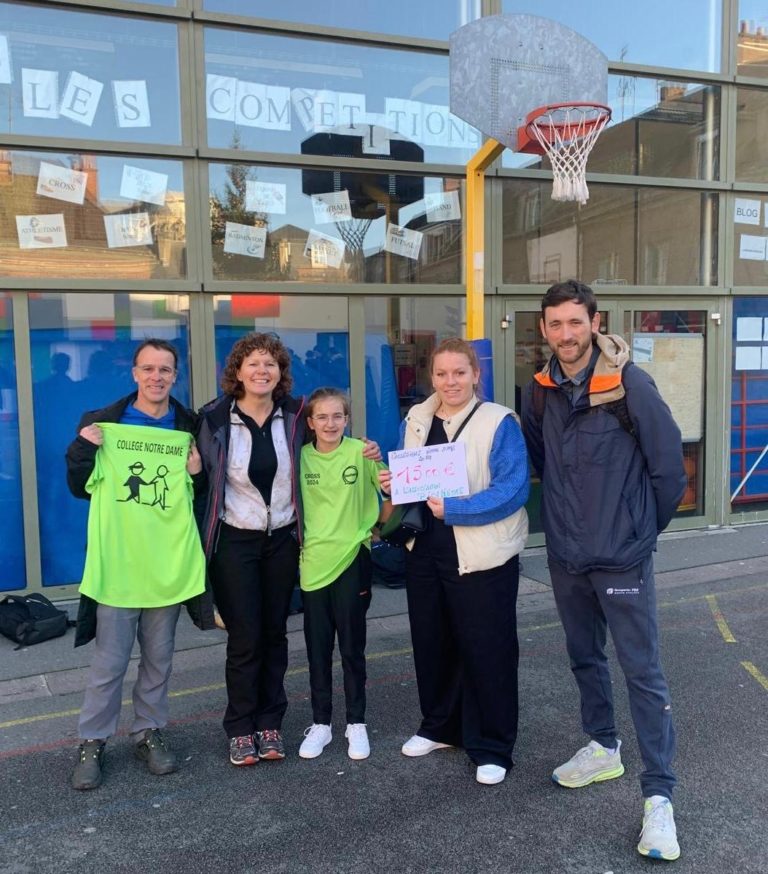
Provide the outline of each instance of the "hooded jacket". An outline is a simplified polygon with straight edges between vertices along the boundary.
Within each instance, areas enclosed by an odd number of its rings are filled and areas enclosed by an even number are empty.
[[[210,402],[201,409],[197,443],[208,478],[208,493],[204,511],[198,518],[206,561],[210,562],[215,549],[219,529],[224,517],[226,476],[231,427],[231,411],[233,400],[231,396],[226,395]],[[300,455],[305,436],[304,401],[288,396],[279,400],[276,404],[282,411],[282,419],[291,462],[291,500],[297,519],[297,536],[301,542],[302,522],[301,498],[297,478],[300,462]]]
[[[592,340],[601,352],[587,375],[587,387],[575,404],[550,375],[554,357],[534,379],[544,388],[546,401],[542,417],[538,418],[533,403],[533,383],[528,385],[523,403],[523,429],[533,467],[542,480],[542,517],[548,556],[574,574],[596,570],[623,571],[640,564],[655,549],[658,534],[668,525],[684,493],[687,481],[683,465],[681,433],[653,380],[643,369],[630,363],[628,345],[619,335],[597,335]],[[630,434],[606,405],[623,397],[634,433]]]
[[[138,398],[135,392],[104,408],[83,414],[77,429],[78,435],[66,450],[67,482],[72,494],[76,497],[90,500],[90,496],[84,488],[93,470],[98,446],[80,436],[79,432],[86,426],[99,422],[119,422],[128,406]],[[80,595],[74,646],[78,647],[95,638],[97,618],[97,602],[85,595]],[[206,591],[184,603],[193,622],[204,631],[215,628],[212,596],[209,584],[206,580]],[[169,402],[174,412],[176,430],[194,433],[196,426],[196,415],[171,397]],[[202,472],[192,477],[196,502],[205,489],[205,476]]]

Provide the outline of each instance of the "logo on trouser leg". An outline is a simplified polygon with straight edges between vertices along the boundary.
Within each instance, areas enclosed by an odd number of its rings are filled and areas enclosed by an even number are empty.
[[[620,595],[638,595],[640,591],[639,587],[627,587],[625,588],[611,587],[606,589],[606,594],[610,596]]]

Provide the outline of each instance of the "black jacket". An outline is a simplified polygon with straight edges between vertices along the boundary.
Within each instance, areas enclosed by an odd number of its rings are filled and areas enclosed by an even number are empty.
[[[102,409],[87,412],[83,415],[77,428],[77,436],[66,450],[67,482],[70,490],[75,497],[91,499],[84,488],[93,470],[98,446],[80,436],[79,432],[88,425],[98,422],[119,422],[128,405],[136,401],[137,393],[133,393]],[[75,647],[84,645],[95,637],[97,602],[85,595],[81,595],[80,599],[75,637]],[[194,623],[203,630],[215,629],[212,597],[208,582],[206,582],[206,591],[188,601],[185,605]],[[170,402],[175,414],[175,429],[194,434],[197,424],[196,415],[171,397]],[[202,472],[192,477],[196,501],[206,490],[206,475]]]
[[[588,376],[588,386],[573,408],[569,395],[549,376],[551,363],[535,377],[546,393],[546,404],[541,419],[534,409],[532,384],[528,386],[523,402],[523,429],[531,461],[542,482],[542,517],[548,555],[574,575],[595,570],[622,571],[640,564],[655,548],[658,534],[668,525],[683,495],[687,481],[683,465],[681,433],[651,377],[638,366],[625,367],[629,359],[627,343],[620,337],[600,336],[595,341],[602,351]],[[607,404],[623,396],[634,434],[628,433],[617,416],[608,411]]]
[[[197,446],[202,458],[204,471],[207,475],[208,491],[204,512],[198,516],[204,552],[209,563],[214,551],[218,532],[224,513],[224,498],[230,430],[230,412],[233,397],[223,396],[210,402],[199,411],[199,428],[197,434]],[[287,441],[291,457],[292,498],[297,518],[297,535],[301,543],[302,531],[302,505],[298,478],[301,450],[305,440],[304,399],[287,396],[277,402],[282,408]]]

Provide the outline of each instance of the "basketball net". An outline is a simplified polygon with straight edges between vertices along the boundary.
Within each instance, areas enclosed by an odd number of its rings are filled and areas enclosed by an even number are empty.
[[[575,201],[583,205],[588,201],[589,195],[586,179],[587,160],[596,141],[611,117],[611,109],[599,104],[574,103],[552,105],[536,110],[529,115],[524,128],[527,136],[538,141],[542,153],[547,155],[551,163],[553,178],[552,199],[556,201]]]

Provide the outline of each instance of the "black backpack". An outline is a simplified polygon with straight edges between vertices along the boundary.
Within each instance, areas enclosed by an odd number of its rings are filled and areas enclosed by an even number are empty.
[[[0,603],[0,633],[18,644],[17,649],[64,635],[68,627],[75,626],[76,622],[69,620],[67,612],[57,608],[42,594],[34,593],[27,596],[7,595]]]

